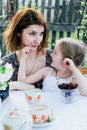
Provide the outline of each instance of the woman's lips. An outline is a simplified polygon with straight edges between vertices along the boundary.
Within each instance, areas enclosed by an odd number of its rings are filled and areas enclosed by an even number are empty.
[[[32,45],[32,48],[36,48],[37,46],[36,45]]]

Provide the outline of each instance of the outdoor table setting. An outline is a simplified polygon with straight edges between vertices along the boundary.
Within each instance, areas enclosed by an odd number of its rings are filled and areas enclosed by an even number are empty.
[[[35,130],[39,130],[37,129],[44,130],[54,130],[52,129],[59,130],[87,130],[87,97],[79,95],[75,98],[77,99],[71,103],[67,103],[62,100],[62,96],[61,93],[57,94],[59,93],[43,92],[41,90],[41,98],[37,103],[37,105],[47,106],[48,107],[50,112],[52,115],[52,120],[50,121],[43,122],[39,124],[38,123],[34,124],[32,124],[32,129]],[[30,111],[30,107],[31,109],[33,105],[31,104],[26,100],[25,91],[10,91],[9,93],[9,97],[2,102],[0,104],[0,126],[3,119],[9,108],[11,109],[11,108],[15,106],[16,107],[22,107],[22,109],[26,109],[26,110]],[[46,109],[42,108],[43,109],[45,110]],[[25,129],[24,129],[22,130],[27,130]],[[16,124],[15,125],[16,127]]]

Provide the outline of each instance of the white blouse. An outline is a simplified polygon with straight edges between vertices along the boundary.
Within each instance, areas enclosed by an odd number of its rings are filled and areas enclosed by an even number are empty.
[[[60,91],[58,87],[59,84],[63,83],[67,83],[69,81],[71,81],[69,80],[73,77],[71,75],[70,77],[63,79],[65,78],[62,78],[51,75],[51,73],[53,69],[54,68],[50,68],[47,76],[44,78],[43,82],[43,86],[42,91],[43,91],[47,92],[45,91],[50,92],[56,92]]]

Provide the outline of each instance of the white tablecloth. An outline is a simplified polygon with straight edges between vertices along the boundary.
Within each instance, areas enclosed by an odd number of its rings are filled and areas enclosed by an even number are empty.
[[[87,130],[87,97],[83,96],[78,96],[78,98],[75,102],[68,104],[63,103],[61,99],[60,95],[59,95],[55,93],[42,92],[42,96],[41,99],[40,104],[43,104],[47,105],[51,108],[52,108],[55,114],[55,119],[50,125],[43,127],[33,128],[33,130]],[[8,98],[3,102],[1,103],[0,110],[0,120],[2,119],[9,107],[12,107],[14,105],[20,105],[26,108],[27,105],[27,107],[29,106],[25,99],[24,92],[22,91],[11,91]]]

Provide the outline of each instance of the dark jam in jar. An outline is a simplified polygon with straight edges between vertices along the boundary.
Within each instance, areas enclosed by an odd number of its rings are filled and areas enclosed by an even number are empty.
[[[76,83],[61,83],[63,84],[59,84],[58,87],[58,88],[63,89],[68,89],[69,90],[74,89],[78,87],[78,84]]]

